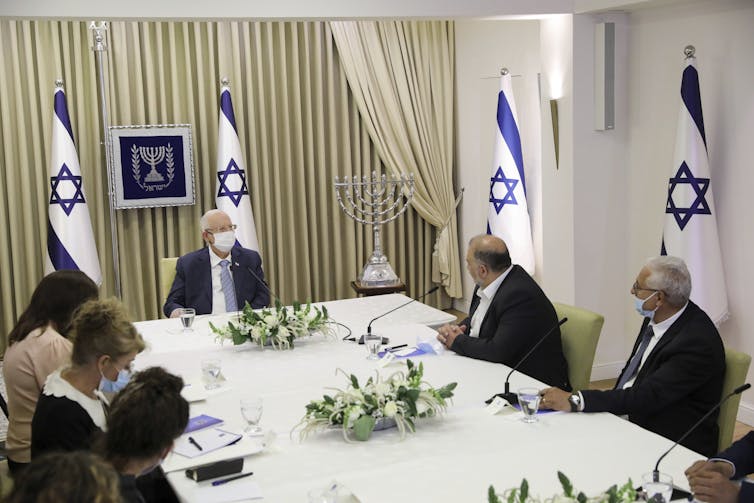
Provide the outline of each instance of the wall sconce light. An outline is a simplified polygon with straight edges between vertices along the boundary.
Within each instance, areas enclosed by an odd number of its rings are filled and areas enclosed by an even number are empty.
[[[549,101],[550,105],[551,119],[553,135],[554,148],[556,167],[556,169],[559,169],[559,131],[558,108],[558,104],[556,99],[552,99]]]

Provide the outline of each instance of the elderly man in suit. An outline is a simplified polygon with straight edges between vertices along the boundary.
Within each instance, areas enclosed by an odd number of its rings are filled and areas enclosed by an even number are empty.
[[[644,319],[630,358],[621,373],[614,389],[605,391],[583,390],[575,395],[552,387],[542,391],[542,407],[565,411],[608,412],[619,415],[628,415],[628,420],[675,442],[720,400],[725,369],[724,348],[716,327],[705,312],[690,300],[691,280],[686,264],[678,257],[662,256],[649,259],[639,273],[631,289],[636,310]],[[681,443],[685,446],[708,456],[715,452],[718,440],[717,413],[711,415]]]
[[[438,340],[447,348],[461,355],[503,364],[513,367],[549,330],[555,329],[521,366],[520,371],[550,385],[570,389],[567,364],[563,353],[557,317],[554,307],[541,289],[528,273],[519,266],[511,264],[511,258],[504,240],[492,235],[480,235],[471,239],[466,256],[467,269],[476,284],[470,310],[470,316],[458,324],[445,325],[438,330]]]
[[[247,301],[254,309],[269,306],[270,297],[269,290],[265,282],[260,255],[256,251],[242,248],[236,245],[235,231],[236,227],[225,212],[215,209],[207,212],[201,219],[202,237],[208,246],[180,257],[177,262],[175,279],[163,308],[164,315],[171,317],[178,316],[182,307],[194,307],[197,314],[213,314],[241,310]]]

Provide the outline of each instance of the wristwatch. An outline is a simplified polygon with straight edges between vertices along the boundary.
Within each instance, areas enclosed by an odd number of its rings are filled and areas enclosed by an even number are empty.
[[[571,410],[571,412],[576,412],[580,410],[581,402],[581,397],[579,393],[574,393],[572,394],[571,394],[568,400],[570,404]]]

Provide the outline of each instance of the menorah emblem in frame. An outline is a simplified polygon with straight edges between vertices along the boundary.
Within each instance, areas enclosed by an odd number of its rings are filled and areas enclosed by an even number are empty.
[[[414,174],[388,177],[384,174],[379,177],[374,170],[370,176],[356,177],[345,177],[342,181],[336,176],[334,180],[335,193],[341,209],[350,217],[360,223],[373,226],[374,248],[370,258],[363,268],[359,281],[363,286],[393,286],[401,283],[383,252],[382,253],[380,226],[394,220],[406,211],[414,193]]]
[[[114,207],[118,209],[194,204],[195,199],[191,131],[191,126],[183,124],[168,124],[164,125],[113,126],[109,128]]]

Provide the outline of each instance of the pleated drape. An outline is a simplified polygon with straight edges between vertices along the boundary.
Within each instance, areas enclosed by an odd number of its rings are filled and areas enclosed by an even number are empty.
[[[354,297],[348,282],[356,278],[372,249],[371,232],[341,213],[332,188],[333,178],[385,171],[351,94],[328,22],[229,22],[112,22],[106,52],[106,82],[111,125],[187,123],[192,124],[196,206],[116,210],[123,299],[135,319],[157,318],[161,304],[157,283],[159,258],[184,254],[202,246],[198,218],[215,203],[219,79],[230,78],[238,131],[247,166],[249,186],[265,271],[273,290],[286,302]],[[0,171],[0,329],[7,335],[43,274],[49,192],[50,134],[54,80],[63,78],[103,275],[102,295],[115,293],[107,181],[98,98],[98,79],[90,32],[83,21],[19,21],[1,20],[0,34],[4,54],[0,58]],[[431,257],[436,231],[411,209],[384,229],[384,249],[399,276],[407,282],[410,294],[419,294],[431,285]],[[424,301],[441,307],[449,298],[437,294]]]

